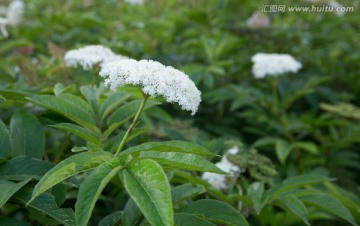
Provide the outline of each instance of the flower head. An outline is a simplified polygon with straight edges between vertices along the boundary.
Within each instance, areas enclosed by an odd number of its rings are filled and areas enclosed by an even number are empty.
[[[138,61],[131,59],[124,59],[126,60],[113,61],[102,66],[100,73],[100,76],[105,77],[105,85],[108,85],[112,91],[113,90],[126,84],[137,85],[141,87],[143,92],[151,96],[163,96],[167,102],[173,103],[174,102],[178,103],[182,108],[182,109],[190,111],[195,114],[201,101],[201,92],[196,87],[192,80],[184,73],[172,67],[164,65],[158,62],[150,60],[142,60]]]
[[[21,0],[15,0],[11,2],[7,10],[6,15],[7,23],[12,26],[16,26],[21,23],[23,17],[25,5],[24,4]]]
[[[144,4],[144,0],[125,0],[123,1],[131,5],[143,5]]]
[[[291,72],[295,73],[300,69],[302,68],[302,64],[294,59],[291,55],[287,54],[273,54],[257,53],[251,59],[254,64],[252,70],[253,73],[256,78],[263,78],[267,76],[275,76],[286,73]]]
[[[268,15],[261,13],[256,11],[256,12],[253,13],[250,18],[247,19],[246,23],[249,28],[254,29],[259,29],[263,28],[264,29],[269,28],[271,23],[270,18]]]
[[[109,48],[104,47],[100,45],[89,45],[91,46],[87,46],[75,50],[71,50],[66,53],[64,57],[67,66],[71,66],[75,67],[79,65],[81,65],[85,71],[86,70],[91,69],[94,65],[103,63],[105,61],[116,56]]]

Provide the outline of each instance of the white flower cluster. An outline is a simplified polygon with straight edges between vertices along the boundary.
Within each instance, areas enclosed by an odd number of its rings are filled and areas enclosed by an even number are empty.
[[[116,57],[115,53],[111,50],[110,49],[100,45],[89,45],[91,46],[86,46],[75,50],[71,50],[66,53],[64,57],[67,66],[78,67],[76,66],[81,65],[84,70],[88,70],[92,68],[93,68],[94,65],[100,64],[111,59],[113,59]]]
[[[0,17],[0,30],[3,36],[6,37],[9,35],[6,29],[7,24],[8,25],[12,26],[16,26],[20,24],[23,18],[25,5],[24,5],[23,1],[19,0],[15,0],[13,1],[12,1],[6,11],[6,16],[4,17]]]
[[[124,2],[129,4],[132,5],[143,5],[144,4],[144,0],[124,0]]]
[[[192,115],[195,114],[201,101],[201,93],[197,88],[193,82],[186,74],[170,66],[166,66],[158,62],[150,60],[142,60],[138,61],[131,59],[124,59],[126,60],[113,61],[103,65],[100,72],[100,76],[105,77],[105,85],[108,85],[112,91],[113,90],[126,84],[137,85],[141,87],[143,92],[151,96],[163,96],[167,102],[171,103],[176,102],[185,110],[191,111]]]
[[[254,64],[253,65],[252,72],[256,78],[263,78],[267,76],[275,76],[290,72],[296,73],[298,70],[302,68],[302,64],[294,59],[291,55],[287,54],[279,54],[273,53],[275,54],[256,53],[251,59]]]
[[[216,163],[215,165],[219,168],[225,172],[233,175],[232,177],[224,175],[207,172],[202,175],[202,179],[206,181],[218,190],[225,190],[229,189],[229,185],[231,184],[231,181],[236,180],[238,175],[243,171],[243,170],[229,161],[226,155],[224,155],[220,162]],[[227,151],[227,154],[232,154],[234,155],[238,153],[239,149],[235,146]]]

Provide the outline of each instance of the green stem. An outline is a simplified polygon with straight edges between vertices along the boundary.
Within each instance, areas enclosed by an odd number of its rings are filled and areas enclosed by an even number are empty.
[[[115,154],[116,157],[121,151],[125,145],[128,138],[135,126],[143,110],[148,97],[148,96],[146,93],[144,96],[144,99],[139,108],[131,124],[125,134]]]

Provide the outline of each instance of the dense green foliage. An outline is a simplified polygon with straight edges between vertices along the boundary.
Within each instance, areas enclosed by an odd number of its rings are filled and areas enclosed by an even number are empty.
[[[130,5],[120,1],[75,0],[63,1],[27,0],[23,23],[16,27],[8,27],[9,38],[0,38],[0,225],[88,225],[161,225],[320,225],[360,225],[360,158],[357,146],[360,141],[360,55],[360,25],[359,2],[348,0],[343,5],[354,6],[356,11],[339,17],[332,13],[270,13],[271,23],[269,28],[253,29],[246,26],[246,20],[255,11],[261,9],[263,2],[232,0],[145,0],[145,5]],[[96,77],[97,71],[66,67],[63,58],[65,51],[90,44],[101,44],[110,48],[115,52],[136,59],[152,59],[185,71],[202,92],[202,102],[196,115],[192,116],[160,98],[152,98],[147,101],[139,121],[119,155],[114,155],[125,133],[142,102],[142,95],[137,87],[124,87],[113,93],[103,86],[103,79]],[[256,80],[251,73],[251,56],[258,52],[290,53],[304,65],[298,73]],[[214,164],[234,146],[239,148],[238,154],[228,154],[228,160],[242,169],[239,177],[229,177],[229,189],[220,192],[200,177],[205,172],[223,173]],[[287,5],[307,6],[315,3],[288,1]]]

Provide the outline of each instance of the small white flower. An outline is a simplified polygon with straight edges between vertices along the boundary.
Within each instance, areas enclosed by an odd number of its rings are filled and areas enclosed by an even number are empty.
[[[269,28],[271,23],[270,18],[268,15],[258,12],[255,12],[247,19],[246,24],[247,26],[252,29],[257,29],[262,28],[264,29]]]
[[[230,182],[236,180],[238,175],[243,171],[238,166],[234,164],[229,161],[226,155],[224,155],[220,162],[216,163],[215,165],[223,171],[230,174],[234,175],[236,177],[230,177],[226,175],[224,175],[213,173],[206,172],[202,175],[202,179],[206,181],[218,190],[225,190],[229,189]],[[236,146],[227,151],[227,154],[237,154],[239,150]]]
[[[274,54],[257,53],[251,59],[254,64],[252,70],[252,72],[256,78],[263,78],[267,76],[277,76],[286,73],[291,72],[295,73],[300,69],[302,68],[302,64],[294,59],[291,55],[287,54],[280,54],[272,53]]]
[[[123,1],[131,5],[143,5],[144,4],[144,0],[125,0]]]
[[[110,49],[100,45],[89,45],[91,46],[87,46],[75,50],[71,50],[66,53],[64,57],[67,66],[78,67],[76,66],[81,65],[84,70],[88,70],[92,68],[95,65],[103,63],[103,62],[116,56]]]
[[[127,84],[140,86],[145,94],[152,96],[163,96],[168,103],[176,102],[185,110],[191,111],[192,115],[195,114],[201,101],[201,93],[197,88],[193,82],[186,74],[172,67],[164,65],[158,62],[150,60],[142,60],[138,61],[131,59],[127,59],[123,60],[110,62],[101,67],[100,76],[105,77],[105,85],[109,86],[111,90],[115,90],[117,88]]]
[[[109,58],[104,59],[104,60],[100,65],[100,67],[104,67],[107,63],[123,60],[128,59],[130,58],[122,55],[115,55]]]
[[[15,0],[11,2],[7,10],[6,15],[7,20],[9,25],[14,26],[16,26],[20,24],[23,18],[25,5],[24,4],[21,0]]]

